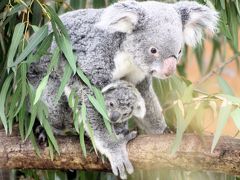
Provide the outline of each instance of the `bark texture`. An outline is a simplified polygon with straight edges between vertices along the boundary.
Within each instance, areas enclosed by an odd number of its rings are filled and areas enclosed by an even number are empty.
[[[191,134],[184,135],[181,146],[175,155],[171,155],[169,150],[176,135],[168,134],[170,135],[150,135],[152,136],[143,135],[139,136],[128,144],[129,157],[135,168],[144,169],[152,169],[164,167],[171,168],[181,168],[185,170],[206,170],[219,172],[223,172],[229,174],[240,175],[240,139],[236,139],[228,137],[222,137],[219,142],[213,153],[210,152],[213,136],[205,136],[201,137]],[[111,169],[107,162],[103,163],[100,154],[98,157],[93,151],[88,153],[86,158],[83,157],[79,143],[78,137],[58,137],[57,139],[59,144],[61,156],[55,155],[53,162],[49,156],[49,152],[47,148],[41,150],[41,157],[38,157],[29,141],[22,143],[18,135],[5,136],[4,131],[0,131],[0,169],[27,168],[52,169],[71,169],[92,170],[107,171]],[[87,145],[88,149],[91,147]]]

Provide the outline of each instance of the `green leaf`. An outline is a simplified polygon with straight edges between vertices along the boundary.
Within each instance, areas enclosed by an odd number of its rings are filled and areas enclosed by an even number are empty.
[[[15,111],[14,113],[14,111],[17,106],[19,106],[19,101],[20,101],[19,97],[21,96],[21,86],[18,86],[16,90],[11,98],[11,102],[10,107],[8,113],[8,126],[10,127],[8,127],[10,135],[12,132],[12,128],[14,116]]]
[[[35,150],[37,155],[40,157],[41,157],[40,151],[37,143],[34,135],[32,131],[31,130],[30,136],[29,136],[32,144]]]
[[[36,91],[36,93],[33,105],[35,105],[38,101],[40,98],[42,93],[46,86],[48,82],[49,74],[47,74],[41,81]]]
[[[219,76],[217,77],[218,83],[220,87],[223,91],[224,93],[230,95],[234,96],[234,94],[231,88],[228,84],[222,77]]]
[[[55,39],[57,44],[60,48],[64,54],[68,62],[72,69],[74,74],[76,73],[76,57],[73,52],[71,42],[69,36],[65,27],[62,22],[54,11],[49,7],[47,7],[48,10],[52,18],[51,23],[52,23],[53,33],[54,31]],[[56,25],[58,26],[59,30],[57,29]]]
[[[69,40],[70,40],[69,36],[66,29],[64,25],[57,14],[56,13],[50,6],[46,6],[46,9],[49,13],[52,19],[51,18],[51,22],[55,24],[55,22],[65,37]]]
[[[236,108],[232,113],[231,111],[231,116],[237,128],[240,130],[240,108]]]
[[[22,4],[18,4],[16,5],[8,12],[7,16],[12,16],[14,14],[19,12],[25,8],[27,8]]]
[[[49,146],[49,154],[52,161],[53,161],[54,157],[54,149],[53,145],[50,140],[48,140]]]
[[[226,10],[225,9],[225,0],[220,0],[221,5],[222,9]]]
[[[240,105],[240,98],[238,97],[225,94],[218,94],[214,96],[216,97],[223,100],[225,99],[230,102],[234,104],[236,104]]]
[[[230,112],[232,108],[232,105],[230,105],[226,102],[224,101],[221,106],[220,108],[218,120],[216,130],[214,134],[213,142],[212,144],[211,151],[212,153],[214,149],[217,144],[218,141],[221,135],[223,129],[228,119]]]
[[[53,53],[50,65],[48,67],[47,73],[51,73],[53,69],[57,69],[58,62],[60,54],[60,52],[59,48],[56,48]]]
[[[105,113],[106,114],[107,114],[107,110],[105,105],[105,101],[101,91],[95,87],[93,87],[94,94],[98,103],[99,103]],[[103,117],[104,123],[109,133],[112,134],[112,128],[110,124],[109,118],[107,118],[107,119]]]
[[[45,128],[46,133],[52,144],[54,148],[57,152],[59,155],[60,153],[59,148],[56,140],[53,134],[52,129],[49,123],[49,122],[45,117],[45,113],[43,109],[42,109],[37,113],[41,113],[43,116],[42,115],[43,119],[42,119],[44,130]],[[42,102],[41,104],[41,107],[45,106]],[[39,115],[38,117],[40,117]]]
[[[175,153],[179,147],[181,143],[182,137],[184,132],[183,125],[184,117],[182,112],[178,106],[177,107],[177,103],[174,107],[174,111],[176,116],[177,126],[176,138],[174,139],[171,149],[171,154],[175,154]]]
[[[31,112],[30,110],[31,114],[30,121],[29,123],[27,132],[25,138],[25,142],[32,131],[34,124],[35,121],[37,116],[38,108],[38,104],[35,105],[31,104]]]
[[[58,102],[61,97],[65,87],[71,77],[72,73],[72,70],[68,64],[66,64],[65,67],[64,73],[62,79],[61,78],[61,83],[56,96],[56,102]]]
[[[28,120],[26,116],[26,112],[27,112],[26,108],[26,104],[24,103],[19,112],[18,118],[19,126],[19,130],[22,141],[24,140],[24,123],[25,119],[27,122]]]
[[[24,29],[25,27],[24,23],[20,23],[18,24],[17,24],[14,30],[14,31],[10,47],[8,52],[7,63],[7,67],[9,67],[13,62],[14,57],[15,55],[20,42],[23,36]]]
[[[236,8],[239,16],[240,16],[240,11],[239,0],[236,0],[235,3]]]
[[[65,36],[60,36],[60,47],[69,63],[69,65],[70,65],[72,69],[74,74],[76,73],[76,57],[73,53],[71,42],[68,40],[67,39]]]
[[[91,84],[89,80],[86,76],[81,69],[77,68],[77,73],[78,75],[85,84],[91,89],[93,89]]]
[[[84,122],[82,121],[81,120],[79,134],[80,138],[80,142],[81,148],[83,152],[84,157],[86,157],[86,149],[84,137],[84,131],[85,133],[84,126]],[[84,120],[86,118],[85,116]]]
[[[8,130],[7,121],[5,113],[5,102],[6,98],[9,88],[11,82],[13,78],[13,74],[10,74],[6,79],[2,87],[0,95],[0,100],[1,98],[0,105],[0,118],[4,127],[6,133],[7,135]]]
[[[10,67],[15,66],[17,65],[25,59],[37,46],[48,34],[48,27],[49,26],[45,25],[43,26],[36,32],[31,36],[28,43],[26,47],[16,60],[13,64],[10,64]]]
[[[101,105],[93,96],[89,95],[88,94],[88,99],[89,99],[91,103],[94,107],[103,117],[104,118],[110,121],[108,116],[107,113],[106,113]]]
[[[94,132],[88,120],[87,119],[87,111],[85,103],[83,101],[81,108],[81,118],[83,119],[80,121],[84,123],[84,126],[86,126],[88,130],[89,131],[87,131],[93,146],[96,154],[97,154],[97,152],[94,136]],[[82,148],[85,148],[83,147],[85,146],[81,145]],[[82,131],[79,133],[83,133]],[[82,143],[84,142],[79,142]],[[80,135],[81,137],[81,134]]]
[[[28,58],[26,63],[30,64],[31,63],[35,61],[40,59],[45,53],[46,55],[46,53],[50,46],[52,42],[53,38],[53,33],[50,34],[46,37],[44,39],[37,50],[32,56]]]

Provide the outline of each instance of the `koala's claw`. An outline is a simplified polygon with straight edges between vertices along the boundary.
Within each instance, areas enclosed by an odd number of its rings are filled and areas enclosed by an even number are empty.
[[[136,138],[137,134],[137,131],[131,131],[133,132],[129,132],[125,137],[125,139],[127,142],[135,138]]]
[[[109,159],[112,169],[114,175],[117,176],[119,175],[121,179],[127,179],[127,176],[126,171],[128,174],[132,174],[134,170],[133,166],[128,157],[127,148],[126,150],[126,145],[128,141],[134,139],[136,136],[136,131],[133,131],[126,136],[124,140],[125,140],[122,145],[119,146],[121,147],[116,148],[116,151],[112,152],[109,157]]]
[[[35,136],[37,140],[38,145],[41,147],[46,147],[48,145],[47,141],[47,137],[46,133],[44,129],[41,125],[38,125],[34,131]]]

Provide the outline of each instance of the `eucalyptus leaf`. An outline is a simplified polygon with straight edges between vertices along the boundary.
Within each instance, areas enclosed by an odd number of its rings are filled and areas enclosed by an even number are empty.
[[[36,48],[39,43],[41,43],[44,38],[48,35],[48,27],[49,26],[45,25],[41,27],[38,31],[33,34],[29,40],[29,41],[26,47],[23,51],[17,58],[15,62],[9,65],[11,67],[15,66],[19,64],[21,62]]]
[[[223,92],[229,95],[235,96],[234,95],[233,90],[231,88],[228,84],[222,77],[219,76],[217,77],[218,83]]]
[[[240,130],[240,108],[236,108],[232,113],[231,111],[231,116],[237,128]]]
[[[10,84],[13,78],[13,74],[11,74],[7,76],[6,80],[5,80],[0,93],[0,100],[1,98],[0,105],[0,118],[4,127],[6,134],[8,133],[8,129],[7,120],[5,113],[5,104],[6,96],[10,87]]]
[[[224,101],[221,106],[220,108],[218,120],[216,129],[215,131],[213,140],[211,148],[211,152],[213,152],[214,148],[215,148],[220,137],[223,129],[229,117],[232,107],[233,106],[229,104]]]
[[[22,39],[25,26],[24,23],[21,23],[17,24],[14,30],[14,31],[12,39],[8,53],[7,62],[7,67],[11,67],[10,66],[13,62],[13,60],[15,56],[17,49],[21,40]]]

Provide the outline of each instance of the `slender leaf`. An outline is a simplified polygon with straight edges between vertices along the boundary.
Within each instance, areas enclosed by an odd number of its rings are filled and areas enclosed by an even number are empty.
[[[69,63],[69,65],[70,65],[72,69],[74,74],[76,73],[76,57],[73,53],[71,42],[68,40],[67,39],[65,36],[60,36],[60,47]]]
[[[2,87],[0,95],[0,100],[1,98],[0,105],[0,118],[4,127],[6,133],[7,135],[8,130],[6,129],[8,129],[6,116],[5,113],[5,104],[6,96],[8,92],[10,85],[11,82],[13,78],[13,74],[10,74],[6,79]]]
[[[41,81],[36,91],[36,93],[35,98],[33,104],[34,105],[37,103],[40,98],[42,93],[46,86],[48,82],[49,74],[47,74]]]
[[[29,124],[27,132],[25,138],[25,142],[32,131],[34,124],[35,121],[37,116],[38,109],[38,105],[37,104],[35,105],[32,104],[31,107],[31,115]]]
[[[223,102],[220,109],[219,114],[216,130],[214,134],[213,142],[212,144],[211,151],[212,153],[214,149],[217,144],[218,141],[221,135],[223,129],[227,121],[230,114],[230,112],[232,107],[233,106],[229,104],[225,101],[226,102]]]
[[[91,89],[93,89],[91,84],[89,80],[86,76],[81,69],[77,68],[77,73],[78,75],[85,84]]]
[[[225,93],[229,95],[235,96],[234,95],[233,90],[231,88],[228,84],[222,77],[219,76],[217,77],[218,83],[220,87],[223,91]]]
[[[35,61],[40,59],[43,55],[47,53],[47,51],[49,48],[52,42],[53,38],[53,33],[51,33],[46,37],[44,39],[37,50],[34,54],[35,55],[33,55],[28,58],[26,63],[31,64],[29,63],[35,62]]]
[[[107,114],[104,110],[100,103],[92,96],[90,95],[88,95],[88,99],[89,99],[91,103],[94,107],[103,117],[104,118],[108,120],[109,120],[109,118]]]
[[[29,41],[26,47],[16,60],[14,63],[9,65],[10,67],[15,66],[24,60],[37,46],[48,34],[48,27],[49,26],[45,25],[41,27],[38,31],[33,34],[29,40]]]
[[[240,130],[240,108],[236,108],[232,113],[231,111],[231,116],[237,128]]]
[[[36,154],[40,157],[41,157],[40,150],[37,143],[34,135],[32,131],[31,130],[30,137],[29,135],[32,144],[35,150]]]
[[[8,53],[7,64],[8,68],[13,62],[13,60],[15,55],[20,42],[23,36],[23,32],[25,27],[24,23],[21,23],[17,24],[14,30],[14,31],[10,47]]]
[[[50,140],[53,146],[54,147],[58,154],[60,154],[59,148],[56,140],[54,136],[50,125],[47,119],[45,118],[41,121],[43,121],[43,126],[48,136],[48,137]]]
[[[65,87],[71,77],[72,73],[72,71],[71,67],[67,64],[66,63],[64,73],[62,79],[61,78],[61,83],[56,96],[56,102],[58,102],[60,98],[61,97]]]

